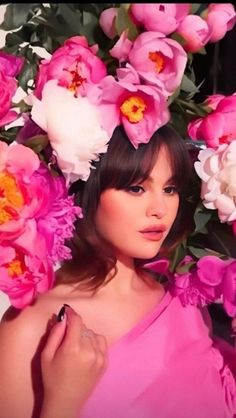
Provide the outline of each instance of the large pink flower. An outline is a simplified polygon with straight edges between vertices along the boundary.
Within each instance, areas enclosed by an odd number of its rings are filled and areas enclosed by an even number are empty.
[[[190,10],[190,4],[166,4],[168,3],[162,4],[158,3],[152,4],[143,4],[135,3],[131,5],[130,10],[131,14],[134,18],[137,23],[142,25],[146,30],[153,31],[161,32],[163,34],[168,35],[174,32],[177,28],[182,20],[188,14]]]
[[[184,39],[183,48],[188,52],[196,52],[206,45],[210,38],[211,33],[209,28],[207,22],[197,15],[187,15],[180,24],[176,32],[178,34]]]
[[[188,133],[190,137],[194,140],[204,140],[208,147],[218,147],[220,144],[229,143],[236,138],[236,95],[218,97],[214,96],[211,104],[211,95],[208,99],[208,103],[206,100],[206,104],[214,110],[208,115],[203,118],[198,118],[189,123],[188,128]]]
[[[30,149],[22,145],[14,143],[9,147],[4,143],[0,143],[0,236],[0,242],[10,242],[13,240],[33,254],[35,250],[34,240],[40,235],[44,244],[41,248],[41,253],[38,252],[38,256],[47,255],[52,264],[70,257],[70,251],[65,245],[65,240],[72,237],[74,226],[74,222],[77,216],[81,216],[81,208],[73,206],[73,199],[67,195],[67,191],[64,177],[53,176],[45,165],[41,164],[36,154]]]
[[[72,91],[77,95],[82,94],[87,83],[98,83],[107,73],[105,65],[101,59],[95,55],[98,49],[97,45],[89,46],[87,39],[83,36],[75,36],[66,40],[63,46],[57,49],[53,54],[50,60],[43,60],[39,68],[39,72],[37,77],[36,88],[34,94],[39,98],[41,98],[43,88],[46,82],[53,79],[57,80],[59,85],[64,87]]]
[[[21,309],[33,302],[38,293],[43,293],[52,287],[54,279],[54,275],[52,267],[48,263],[45,258],[41,258],[38,254],[38,245],[41,246],[41,242],[35,241],[34,254],[28,252],[25,248],[14,242],[8,243],[7,242],[0,244],[0,290],[7,294],[12,305],[17,308]]]
[[[128,137],[135,148],[141,143],[147,143],[156,130],[167,123],[170,117],[166,101],[164,97],[154,86],[141,85],[137,84],[133,84],[126,81],[117,81],[111,76],[106,76],[96,89],[91,89],[91,98],[96,102],[102,117],[102,123],[104,128],[111,136],[114,130],[118,125],[122,124]],[[130,76],[135,78],[135,75],[130,72]],[[109,113],[109,119],[107,116]]]
[[[210,37],[209,42],[217,42],[222,39],[225,35],[227,31],[231,30],[234,26],[236,21],[236,13],[233,4],[228,3],[220,4],[216,4],[212,3],[214,4],[209,4],[206,16],[206,21],[209,27],[211,33]]]
[[[236,262],[231,260],[224,261],[215,256],[205,256],[200,259],[193,268],[192,268],[187,272],[181,274],[179,273],[170,274],[172,281],[172,292],[180,297],[181,300],[184,305],[190,304],[204,306],[221,298],[225,309],[228,314],[233,317],[236,315]],[[183,266],[192,261],[191,257],[185,257],[182,264]]]
[[[17,87],[17,82],[14,78],[6,76],[2,70],[0,70],[0,127],[1,127],[10,123],[16,119],[17,119],[18,115],[15,111],[11,109],[12,105],[12,98],[14,95],[16,91]]]
[[[24,231],[26,219],[30,219],[32,215],[31,206],[34,203],[31,198],[31,179],[33,174],[39,167],[40,161],[36,154],[30,149],[22,145],[14,143],[9,146],[5,142],[0,142],[0,242],[6,239],[11,239]]]
[[[221,222],[231,222],[236,220],[236,139],[229,144],[230,145],[224,144],[219,146],[216,150],[209,148],[200,151],[198,156],[199,160],[194,164],[196,172],[202,180],[201,196],[203,200],[203,204],[209,209],[216,209]]]
[[[166,38],[163,34],[156,32],[144,32],[137,37],[130,52],[128,57],[131,64],[139,74],[147,83],[156,85],[157,87],[161,89],[164,95],[169,96],[180,86],[187,62],[187,54],[179,43],[172,39]]]

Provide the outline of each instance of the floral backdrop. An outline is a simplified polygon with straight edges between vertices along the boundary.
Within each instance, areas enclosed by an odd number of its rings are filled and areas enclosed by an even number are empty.
[[[0,290],[8,295],[11,304],[18,308],[22,308],[33,301],[37,293],[45,292],[53,285],[55,266],[71,256],[67,242],[73,235],[76,219],[84,215],[75,202],[77,197],[70,193],[70,186],[78,179],[87,180],[94,160],[107,150],[109,139],[117,126],[122,124],[134,148],[148,141],[155,130],[169,122],[181,133],[194,160],[195,176],[192,199],[199,199],[195,210],[193,231],[171,253],[169,259],[158,259],[148,267],[165,274],[174,285],[174,291],[186,302],[204,305],[220,299],[229,317],[236,317],[236,92],[227,96],[217,92],[208,96],[200,103],[195,99],[204,84],[204,79],[197,85],[193,66],[197,56],[206,54],[206,45],[217,44],[236,24],[236,14],[233,4],[169,4],[165,3],[135,4],[46,4],[8,4],[0,29],[8,31],[4,47],[0,51]]]

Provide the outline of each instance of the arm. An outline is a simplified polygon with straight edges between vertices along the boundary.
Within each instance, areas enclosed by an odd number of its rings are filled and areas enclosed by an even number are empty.
[[[72,308],[67,307],[65,316],[61,322],[57,322],[52,328],[41,357],[43,383],[44,385],[44,400],[40,418],[76,418],[81,410],[85,402],[105,369],[107,356],[106,353],[107,350],[105,338],[96,334],[91,330],[89,330],[89,336],[83,334],[86,328],[82,321],[81,317],[74,312]]]
[[[38,322],[35,316],[30,314],[31,309],[26,309],[25,311],[19,312],[11,308],[6,312],[0,325],[0,418],[4,418],[8,417],[15,418],[32,418],[35,405],[35,400],[33,386],[34,379],[33,374],[38,372],[38,362],[37,351],[40,341],[41,336],[45,333],[45,326]],[[40,385],[40,375],[36,383],[38,396],[37,402],[40,398],[41,387]]]

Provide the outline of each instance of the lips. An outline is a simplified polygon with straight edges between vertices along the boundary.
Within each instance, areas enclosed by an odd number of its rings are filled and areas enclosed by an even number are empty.
[[[155,226],[151,226],[144,229],[139,232],[144,233],[153,233],[151,232],[156,233],[164,232],[166,231],[166,227],[163,225],[156,226],[155,224]]]
[[[140,231],[143,237],[149,240],[155,241],[159,241],[163,239],[164,232],[166,231],[166,227],[163,225],[159,225],[161,226],[151,226]]]

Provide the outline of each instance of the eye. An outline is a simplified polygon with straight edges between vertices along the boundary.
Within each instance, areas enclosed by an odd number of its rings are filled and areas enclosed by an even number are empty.
[[[169,185],[165,187],[163,188],[165,189],[163,189],[166,194],[173,195],[179,192],[178,191],[178,190],[176,186],[174,185]]]
[[[131,185],[133,186],[129,186],[127,189],[127,191],[133,194],[139,194],[139,195],[143,193],[145,191],[143,187],[138,185]]]

